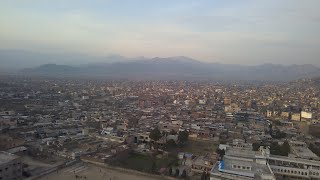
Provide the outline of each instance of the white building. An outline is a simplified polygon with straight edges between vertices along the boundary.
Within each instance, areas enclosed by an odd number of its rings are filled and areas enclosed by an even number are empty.
[[[204,99],[200,99],[199,102],[200,105],[205,105],[206,104],[206,100]]]
[[[309,149],[306,143],[302,141],[291,141],[289,142],[291,150],[291,154],[297,158],[308,159],[319,160],[319,157]]]
[[[267,161],[267,155],[264,153],[268,153],[268,151],[257,151],[257,152],[250,150],[247,148],[231,147],[227,147],[225,156],[222,161],[220,161],[212,168],[210,180],[234,179],[241,180],[255,179],[270,180],[275,180],[276,178]]]
[[[269,149],[261,147],[258,152],[252,151],[247,148],[241,148],[233,146],[234,147],[227,147],[225,156],[222,161],[215,165],[211,171],[211,175],[210,180],[227,179],[262,179],[266,180],[279,179],[320,179],[320,162],[315,160],[304,159],[295,157],[291,157],[271,155]],[[300,148],[303,143],[297,142],[289,142],[292,146]]]

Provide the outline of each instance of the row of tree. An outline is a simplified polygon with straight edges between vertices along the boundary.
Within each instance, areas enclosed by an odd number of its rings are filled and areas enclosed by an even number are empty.
[[[169,135],[165,133],[167,132],[164,132],[162,134],[158,128],[157,126],[156,128],[155,128],[151,131],[149,136],[152,140],[157,141],[163,137],[164,136]],[[187,142],[189,134],[188,131],[184,130],[186,131],[179,131],[178,136],[178,142],[181,144],[185,144]],[[170,135],[175,135],[178,133],[173,130],[170,133]]]
[[[290,146],[288,142],[289,141],[283,141],[285,142],[281,145],[278,144],[278,142],[272,142],[270,146],[270,153],[274,155],[288,156],[288,153],[289,155],[291,148],[290,150]],[[260,146],[264,146],[264,147],[267,145],[258,143],[253,143],[252,146],[252,150],[254,151],[258,151],[260,147]]]
[[[309,149],[318,156],[320,157],[320,146],[314,145],[312,142],[309,146]]]
[[[169,175],[172,176],[179,177],[179,174],[182,179],[183,178],[186,178],[187,177],[187,173],[185,169],[183,170],[181,175],[180,175],[180,172],[179,168],[178,168],[173,171],[173,169],[171,168],[169,168]]]
[[[270,147],[270,153],[274,155],[288,156],[288,155],[290,152],[290,146],[288,142],[289,141],[285,141],[282,145],[279,145],[278,142],[273,142]]]

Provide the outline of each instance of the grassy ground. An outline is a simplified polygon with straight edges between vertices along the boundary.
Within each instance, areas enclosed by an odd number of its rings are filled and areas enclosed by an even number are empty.
[[[167,157],[157,158],[147,155],[138,154],[134,153],[130,153],[129,157],[124,160],[116,161],[111,164],[113,165],[120,166],[120,167],[132,169],[145,172],[155,172],[162,168],[167,167],[174,161],[175,161],[175,158],[173,157]]]
[[[208,153],[211,153],[216,152],[216,151],[218,144],[215,143],[209,140],[197,140],[189,139],[187,143],[181,150],[185,152],[189,152],[194,154],[197,155],[204,155]]]

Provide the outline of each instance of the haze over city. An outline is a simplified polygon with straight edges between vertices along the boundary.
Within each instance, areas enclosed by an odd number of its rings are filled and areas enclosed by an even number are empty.
[[[108,0],[104,1],[94,0],[89,1],[79,0],[29,0],[25,1],[13,0],[1,0],[0,5],[0,50],[0,57],[7,57],[8,52],[13,54],[28,53],[36,57],[40,55],[44,58],[31,65],[51,63],[64,64],[90,63],[97,59],[92,57],[103,57],[115,54],[132,58],[144,56],[149,58],[156,57],[186,56],[201,61],[231,64],[257,65],[266,63],[281,64],[311,64],[319,66],[320,44],[319,34],[320,30],[320,15],[319,11],[320,1],[316,0],[301,1],[297,0],[277,0],[259,1],[247,0],[243,1],[233,0],[228,1],[210,0],[188,1],[174,1],[170,0],[154,1],[145,0],[137,1],[126,0],[122,1]],[[26,67],[29,61],[27,57],[24,64],[20,62],[12,65]],[[53,54],[65,57],[60,59],[48,58]],[[3,66],[11,66],[7,62]]]
[[[0,180],[187,180],[320,180],[320,0],[21,0],[0,0]]]

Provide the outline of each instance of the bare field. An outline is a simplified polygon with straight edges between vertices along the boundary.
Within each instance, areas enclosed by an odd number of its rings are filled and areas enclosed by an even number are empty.
[[[80,163],[69,167],[68,167],[44,176],[38,179],[41,180],[94,180],[159,180],[163,178],[159,178],[155,177],[136,174],[132,174],[132,173],[113,170],[101,167],[90,164],[84,164]]]
[[[192,153],[196,155],[203,155],[207,153],[211,154],[212,153],[216,151],[217,147],[217,143],[214,142],[209,140],[197,140],[189,139],[189,140],[185,147],[184,147],[181,149],[185,152],[189,152]]]

